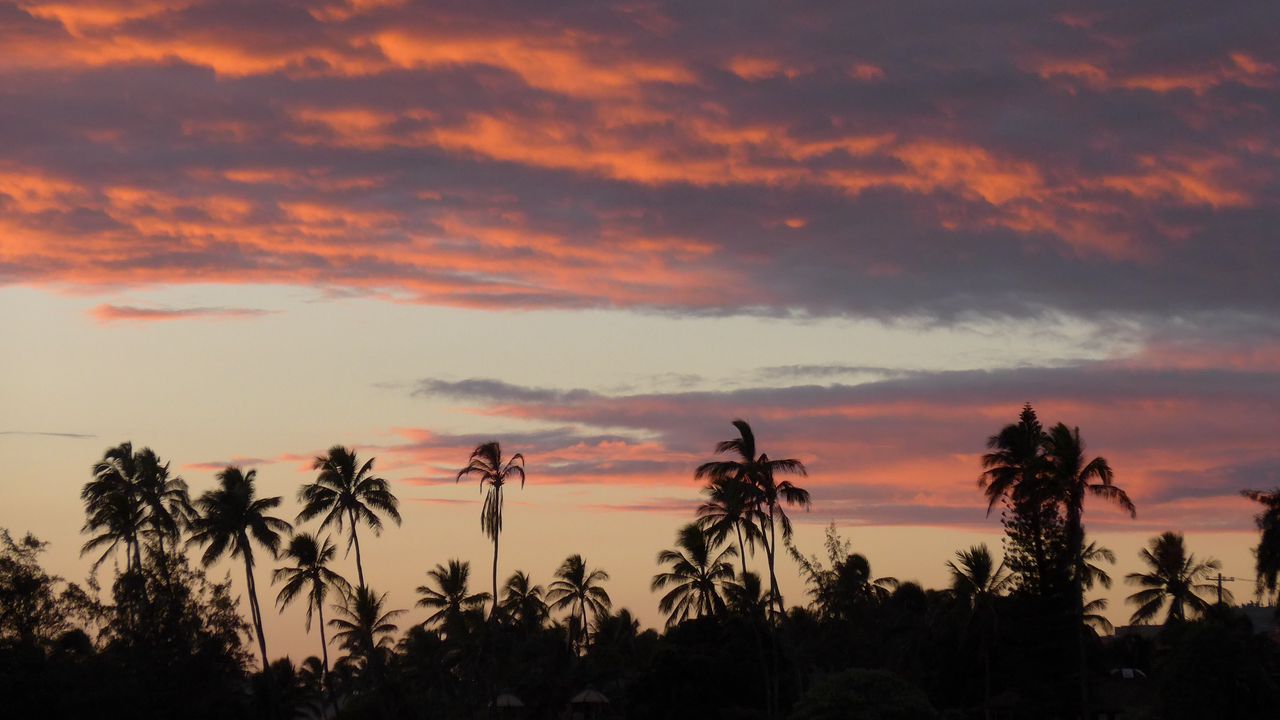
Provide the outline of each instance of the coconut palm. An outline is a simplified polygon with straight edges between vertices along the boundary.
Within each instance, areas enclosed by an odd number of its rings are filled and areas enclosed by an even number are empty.
[[[951,590],[954,596],[963,603],[967,611],[966,626],[975,625],[979,628],[978,635],[983,664],[984,717],[990,718],[991,680],[991,649],[997,630],[996,598],[1001,597],[1012,585],[1015,577],[1006,570],[1003,560],[997,566],[986,544],[979,544],[966,551],[957,551],[955,560],[946,563],[951,575]]]
[[[716,482],[741,482],[746,484],[746,493],[750,517],[761,517],[760,538],[766,552],[770,578],[770,594],[777,613],[782,614],[784,609],[775,571],[775,559],[777,547],[776,526],[782,524],[784,542],[792,536],[792,525],[782,505],[792,505],[808,509],[810,505],[810,494],[787,480],[779,481],[777,476],[787,474],[806,475],[807,471],[801,461],[789,458],[772,461],[765,453],[758,454],[754,432],[746,421],[739,419],[732,421],[740,437],[718,443],[715,450],[717,454],[730,455],[732,459],[707,462],[696,468],[695,477]]]
[[[370,588],[361,585],[351,593],[343,604],[333,606],[338,616],[329,621],[329,626],[335,630],[333,640],[353,658],[361,662],[365,671],[375,680],[381,675],[385,655],[395,643],[393,637],[399,627],[392,621],[406,612],[402,610],[386,610],[387,592],[380,595]]]
[[[146,527],[146,511],[138,501],[134,478],[136,474],[135,457],[131,443],[126,442],[105,451],[102,460],[93,466],[91,478],[82,489],[81,498],[85,506],[86,520],[82,532],[95,534],[82,546],[81,555],[105,547],[105,551],[93,563],[94,570],[123,544],[126,572],[142,565],[141,539]]]
[[[753,552],[765,519],[752,504],[749,485],[736,478],[726,477],[708,483],[703,490],[707,500],[697,508],[698,523],[716,546],[722,544],[731,536],[736,539],[742,574],[746,574],[746,551],[749,547]]]
[[[269,667],[260,607],[257,596],[253,570],[255,562],[253,548],[254,541],[276,557],[282,534],[292,530],[288,522],[267,514],[281,503],[281,497],[255,498],[256,470],[246,472],[235,466],[229,466],[217,474],[219,488],[204,493],[196,502],[200,515],[192,520],[193,533],[187,543],[206,546],[201,562],[207,567],[225,555],[241,558],[244,562],[251,613],[263,661],[264,672]]]
[[[717,544],[713,543],[710,536],[694,522],[679,529],[675,549],[662,550],[658,555],[657,563],[670,565],[669,569],[654,576],[651,583],[651,590],[656,591],[672,587],[659,601],[659,611],[668,614],[666,625],[669,629],[692,616],[714,615],[723,611],[726,606],[724,595],[725,585],[734,580],[734,568],[728,560],[738,554],[737,548],[731,545],[717,552]]]
[[[525,480],[524,457],[518,452],[503,462],[500,444],[496,440],[477,446],[470,456],[469,465],[457,473],[455,483],[467,477],[478,478],[482,489],[487,488],[481,514],[481,526],[484,533],[493,541],[494,549],[492,572],[492,593],[493,603],[490,616],[494,616],[498,607],[498,564],[499,542],[503,521],[503,490],[508,480],[518,477],[523,488]]]
[[[489,599],[489,594],[483,593],[469,594],[470,563],[452,558],[447,565],[438,565],[427,573],[428,577],[435,582],[436,588],[425,585],[417,587],[417,591],[422,597],[417,601],[417,606],[437,610],[423,623],[427,625],[443,624],[447,627],[453,626],[466,611],[475,610],[482,607]]]
[[[612,600],[600,584],[610,579],[608,573],[601,569],[589,570],[581,555],[575,554],[568,557],[557,570],[555,574],[557,580],[551,583],[547,597],[548,604],[557,611],[567,610],[577,618],[576,629],[571,622],[571,640],[578,649],[585,649],[589,641],[589,616],[598,617],[612,608]]]
[[[542,585],[534,584],[528,574],[517,570],[506,582],[504,588],[504,595],[500,606],[503,612],[518,623],[525,626],[538,626],[547,617],[549,610],[544,598],[545,591]]]
[[[1261,535],[1259,543],[1255,550],[1256,571],[1259,582],[1270,592],[1277,590],[1277,580],[1280,575],[1280,486],[1270,491],[1248,490],[1241,491],[1243,496],[1263,505],[1263,510],[1254,518]]]
[[[1211,605],[1197,593],[1213,593],[1217,587],[1212,583],[1204,582],[1212,572],[1220,571],[1221,565],[1215,558],[1198,562],[1194,554],[1188,554],[1183,536],[1178,533],[1166,532],[1150,540],[1149,547],[1142,550],[1139,556],[1151,571],[1144,573],[1132,573],[1126,576],[1126,581],[1144,588],[1126,598],[1130,604],[1138,606],[1130,619],[1132,624],[1145,624],[1156,618],[1167,601],[1166,623],[1185,620],[1189,610],[1195,613],[1202,613]],[[1230,592],[1224,588],[1223,597],[1228,603],[1232,600]]]
[[[380,534],[383,524],[379,514],[384,514],[399,525],[401,521],[397,499],[391,491],[387,481],[373,475],[374,457],[360,464],[355,451],[335,444],[324,456],[315,457],[312,468],[320,472],[314,481],[301,487],[297,497],[304,507],[297,517],[299,523],[324,515],[320,528],[334,525],[339,532],[348,527],[348,551],[354,546],[359,586],[365,585],[358,533],[358,524],[367,524],[375,535]]]
[[[748,571],[735,582],[726,586],[725,591],[727,606],[730,611],[746,619],[763,622],[767,614],[770,605],[771,599],[764,590],[760,576],[756,573]]]
[[[134,456],[134,483],[137,499],[144,509],[146,533],[155,540],[157,553],[167,569],[168,557],[165,546],[166,538],[170,540],[170,548],[176,550],[182,530],[189,525],[196,512],[191,503],[186,482],[180,477],[172,477],[169,472],[169,463],[163,461],[149,448],[144,448]]]
[[[283,553],[285,559],[292,561],[290,565],[276,569],[273,574],[273,583],[284,583],[276,598],[281,611],[300,596],[305,595],[307,602],[304,627],[309,633],[312,621],[313,612],[319,616],[319,632],[322,645],[322,678],[326,683],[329,671],[328,644],[325,632],[324,605],[331,589],[336,590],[344,596],[351,591],[349,583],[340,575],[328,567],[336,555],[336,548],[327,536],[320,542],[313,534],[300,533],[293,536]]]

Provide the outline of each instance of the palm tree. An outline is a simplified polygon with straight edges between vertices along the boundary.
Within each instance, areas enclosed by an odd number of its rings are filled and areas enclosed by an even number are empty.
[[[165,546],[165,538],[170,539],[172,549],[176,549],[183,528],[188,526],[195,514],[195,510],[191,503],[186,482],[180,477],[171,477],[169,473],[169,463],[163,461],[149,448],[144,448],[134,456],[135,475],[134,484],[138,501],[146,511],[145,526],[148,534],[155,539],[157,552],[167,573],[168,561]]]
[[[1005,593],[1013,584],[1014,576],[1006,570],[1004,561],[996,564],[986,544],[979,544],[966,551],[956,551],[956,560],[946,562],[951,575],[951,593],[964,604],[968,614],[966,625],[975,621],[979,623],[979,640],[983,663],[983,696],[984,717],[990,718],[991,680],[991,649],[997,629],[996,599]]]
[[[731,533],[736,538],[742,574],[746,574],[746,551],[748,547],[754,551],[755,543],[761,536],[760,528],[765,520],[757,510],[753,511],[749,486],[736,478],[725,478],[709,482],[703,490],[708,499],[697,509],[698,523],[708,534],[712,542],[717,546],[724,543]]]
[[[352,657],[362,660],[365,669],[374,681],[380,676],[384,655],[394,643],[392,636],[398,631],[398,626],[391,621],[403,614],[404,610],[385,610],[387,593],[379,595],[372,589],[362,585],[349,595],[344,604],[333,606],[338,616],[329,621],[329,626],[335,629],[334,641]]]
[[[738,418],[732,422],[740,437],[718,443],[715,450],[717,454],[731,454],[734,459],[707,462],[696,468],[695,477],[716,482],[746,482],[748,506],[752,517],[762,517],[761,540],[767,555],[771,585],[770,594],[779,615],[785,612],[775,573],[775,558],[777,546],[776,525],[781,522],[784,542],[791,537],[792,527],[782,505],[793,505],[808,509],[810,505],[809,493],[786,480],[779,482],[777,476],[783,474],[794,474],[805,476],[807,472],[802,462],[796,459],[771,460],[766,453],[757,455],[756,439],[749,423]]]
[[[1126,576],[1126,581],[1144,588],[1126,598],[1129,603],[1138,606],[1129,621],[1134,624],[1146,624],[1158,615],[1167,601],[1169,605],[1165,623],[1186,620],[1188,608],[1195,613],[1202,613],[1211,605],[1197,593],[1213,593],[1217,587],[1212,583],[1201,582],[1222,567],[1216,558],[1198,562],[1194,555],[1187,552],[1183,536],[1178,533],[1166,532],[1151,540],[1148,548],[1142,550],[1139,556],[1150,569],[1148,573],[1132,573]],[[1230,591],[1223,589],[1223,597],[1228,603],[1232,600]]]
[[[490,596],[486,593],[469,594],[469,586],[470,562],[450,559],[447,566],[439,565],[426,573],[436,583],[435,588],[425,585],[417,587],[417,592],[423,597],[417,602],[418,606],[437,610],[423,623],[427,625],[443,624],[447,627],[454,626],[465,612],[481,608]]]
[[[322,529],[332,524],[341,532],[345,524],[349,525],[348,549],[355,548],[359,586],[365,585],[357,525],[362,522],[368,525],[375,535],[380,534],[382,527],[380,512],[391,518],[398,526],[401,521],[397,499],[392,493],[387,481],[372,474],[375,458],[371,458],[361,465],[354,450],[335,445],[323,456],[316,457],[312,468],[320,471],[314,482],[301,486],[297,497],[304,507],[297,517],[297,522],[303,522],[323,514]]]
[[[505,583],[504,594],[500,607],[507,616],[524,626],[537,626],[547,617],[549,609],[544,599],[545,590],[542,585],[533,584],[529,574],[517,570]]]
[[[718,552],[710,536],[695,523],[691,523],[678,530],[676,548],[660,551],[657,560],[659,564],[669,564],[671,569],[654,575],[650,589],[656,591],[673,586],[659,601],[660,612],[667,613],[666,627],[670,628],[692,616],[714,615],[722,612],[726,606],[723,594],[725,585],[734,579],[733,565],[725,559],[737,556],[738,549],[731,545]]]
[[[492,572],[492,593],[493,603],[490,618],[496,614],[498,607],[498,562],[499,542],[503,519],[503,489],[509,479],[519,477],[522,489],[525,481],[524,456],[518,452],[503,462],[500,444],[496,440],[476,446],[470,457],[469,465],[456,473],[455,483],[466,477],[477,477],[482,488],[488,489],[482,508],[481,525],[483,532],[493,541],[494,549]]]
[[[273,583],[284,582],[277,598],[278,607],[282,610],[305,592],[307,602],[304,628],[309,632],[314,611],[319,615],[319,630],[322,643],[322,682],[327,683],[329,665],[323,608],[331,588],[345,595],[351,591],[349,583],[340,575],[327,567],[336,554],[336,548],[327,536],[322,542],[310,533],[300,533],[292,537],[283,554],[293,564],[274,570]]]
[[[253,545],[254,541],[268,550],[275,558],[281,542],[281,534],[292,530],[288,522],[266,514],[281,503],[281,497],[255,498],[256,470],[245,472],[234,466],[229,466],[216,475],[220,485],[218,489],[205,492],[196,502],[200,515],[192,521],[193,533],[187,544],[207,545],[201,561],[207,568],[225,554],[243,558],[251,612],[263,660],[264,672],[269,667],[260,607],[258,602],[253,571],[254,565]]]
[[[1114,474],[1107,460],[1101,456],[1086,461],[1085,446],[1078,427],[1072,429],[1060,422],[1050,430],[1045,439],[1045,448],[1049,479],[1065,507],[1065,528],[1067,557],[1071,560],[1071,594],[1079,624],[1084,625],[1087,612],[1084,597],[1088,572],[1084,555],[1084,528],[1082,520],[1086,495],[1113,502],[1135,518],[1137,510],[1125,491],[1114,485]],[[1076,632],[1080,696],[1082,708],[1087,706],[1087,668],[1083,633]]]
[[[760,576],[756,573],[748,571],[739,578],[737,582],[727,585],[725,591],[728,609],[735,614],[752,621],[763,622],[770,606],[771,600],[764,590]]]
[[[83,544],[81,555],[105,546],[105,551],[93,564],[94,570],[122,544],[125,550],[126,572],[142,566],[140,546],[147,519],[145,510],[138,501],[134,480],[136,475],[135,458],[131,443],[126,442],[105,451],[102,460],[93,466],[91,478],[82,489],[81,498],[85,505],[86,521],[82,531],[86,533],[98,533]]]
[[[575,554],[568,557],[555,572],[556,579],[550,586],[546,599],[554,610],[568,610],[579,618],[576,630],[571,629],[575,646],[584,649],[589,641],[589,615],[597,617],[609,610],[613,606],[610,597],[600,584],[610,579],[608,573],[601,569],[589,571],[581,555]]]
[[[987,440],[988,452],[980,459],[984,471],[977,481],[988,501],[987,515],[1002,501],[1015,508],[1026,510],[1025,515],[1030,525],[1030,552],[1035,570],[1036,592],[1043,597],[1048,594],[1046,573],[1050,551],[1046,541],[1042,505],[1053,498],[1047,479],[1047,467],[1044,450],[1046,436],[1034,410],[1029,403],[1023,407],[1017,423],[1007,425]]]
[[[1258,579],[1271,593],[1277,589],[1277,580],[1280,575],[1280,486],[1270,491],[1248,490],[1241,491],[1243,496],[1263,505],[1264,509],[1254,518],[1261,535],[1259,543],[1255,550],[1256,570]]]

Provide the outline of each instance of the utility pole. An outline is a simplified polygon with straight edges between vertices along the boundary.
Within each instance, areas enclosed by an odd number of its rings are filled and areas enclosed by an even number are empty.
[[[1210,578],[1216,581],[1217,595],[1217,605],[1221,606],[1223,603],[1223,582],[1237,581],[1239,579],[1232,577],[1225,577],[1219,572],[1215,578]]]

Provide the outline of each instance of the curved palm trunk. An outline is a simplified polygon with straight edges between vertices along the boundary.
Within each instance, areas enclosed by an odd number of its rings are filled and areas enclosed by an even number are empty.
[[[785,614],[782,597],[778,588],[775,570],[776,540],[776,527],[774,513],[774,506],[772,502],[769,507],[769,524],[770,540],[767,547],[771,595],[777,612],[781,615]]]
[[[740,521],[734,524],[738,542],[743,578],[747,572],[745,549]]]
[[[366,587],[363,572],[360,546],[358,536],[356,519],[354,511],[349,511],[349,516],[351,525],[351,534],[356,556],[357,567],[359,586],[362,588]]]
[[[267,652],[260,608],[256,594],[256,585],[253,574],[253,564],[252,557],[246,553],[245,558],[247,585],[252,617],[262,658],[264,672],[269,672],[269,662]]]

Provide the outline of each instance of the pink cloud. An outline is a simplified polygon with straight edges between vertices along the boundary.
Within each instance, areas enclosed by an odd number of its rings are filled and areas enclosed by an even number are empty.
[[[273,311],[258,309],[226,307],[155,308],[101,304],[89,310],[91,316],[100,323],[106,323],[122,321],[136,321],[149,322],[194,319],[212,319],[216,320],[252,318],[272,314]]]

